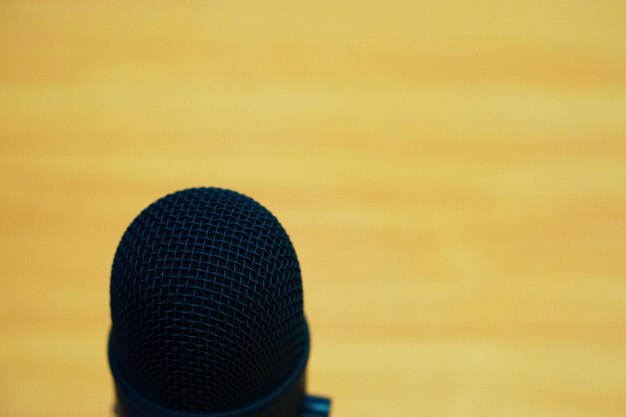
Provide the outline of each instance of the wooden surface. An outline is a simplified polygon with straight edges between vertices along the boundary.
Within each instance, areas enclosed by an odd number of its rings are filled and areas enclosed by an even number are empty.
[[[623,1],[543,1],[465,2],[156,2],[22,1],[0,3],[0,263],[0,415],[4,417],[111,416],[112,384],[104,352],[109,321],[108,281],[113,252],[127,224],[146,205],[168,192],[189,186],[210,185],[233,188],[260,200],[282,220],[298,251],[304,275],[307,314],[312,324],[314,343],[310,367],[311,391],[334,395],[336,417],[447,416],[626,416],[626,8]]]

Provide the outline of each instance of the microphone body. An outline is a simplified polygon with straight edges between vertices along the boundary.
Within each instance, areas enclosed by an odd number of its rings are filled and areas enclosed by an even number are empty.
[[[307,356],[287,380],[273,392],[255,403],[234,411],[209,414],[201,414],[175,411],[161,406],[147,399],[136,391],[132,387],[124,377],[122,371],[118,366],[115,355],[115,347],[110,336],[109,341],[109,363],[115,382],[115,391],[117,399],[116,412],[121,417],[322,417],[327,416],[330,410],[330,402],[325,398],[305,395],[306,379],[306,368]]]
[[[173,193],[157,201],[143,211],[128,227],[116,251],[111,274],[111,307],[112,325],[108,342],[108,359],[114,382],[117,401],[115,409],[119,417],[327,417],[330,411],[330,399],[306,395],[306,370],[310,349],[310,333],[303,311],[301,278],[297,258],[287,234],[274,216],[254,200],[232,191],[215,188],[193,188]]]

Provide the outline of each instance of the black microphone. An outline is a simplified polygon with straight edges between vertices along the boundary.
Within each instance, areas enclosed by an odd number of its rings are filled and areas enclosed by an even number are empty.
[[[252,199],[236,192],[217,188],[192,188],[168,195],[153,203],[139,214],[125,231],[116,251],[111,272],[110,299],[112,325],[109,337],[109,362],[115,384],[117,413],[121,417],[293,417],[328,416],[330,409],[330,399],[305,394],[305,376],[310,347],[310,336],[304,313],[301,274],[298,259],[289,237],[279,222],[268,210]]]

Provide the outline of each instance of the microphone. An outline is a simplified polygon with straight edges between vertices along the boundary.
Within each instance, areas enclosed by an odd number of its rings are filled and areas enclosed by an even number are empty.
[[[117,400],[115,410],[120,417],[326,417],[331,410],[328,398],[307,395],[305,376],[310,347],[309,329],[304,315],[301,273],[296,253],[287,234],[277,219],[264,207],[252,199],[236,192],[218,188],[191,188],[165,196],[144,209],[127,228],[116,250],[111,272],[110,299],[112,325],[109,336],[108,354]]]

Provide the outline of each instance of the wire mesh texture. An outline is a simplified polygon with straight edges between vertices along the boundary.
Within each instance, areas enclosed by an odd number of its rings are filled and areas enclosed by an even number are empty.
[[[225,412],[250,404],[272,390],[292,371],[305,348],[306,326],[304,317],[301,275],[297,257],[289,237],[279,222],[268,210],[252,199],[236,192],[217,188],[191,188],[165,196],[145,209],[126,230],[117,248],[112,268],[110,294],[113,339],[124,374],[138,392],[160,405],[182,411]]]

